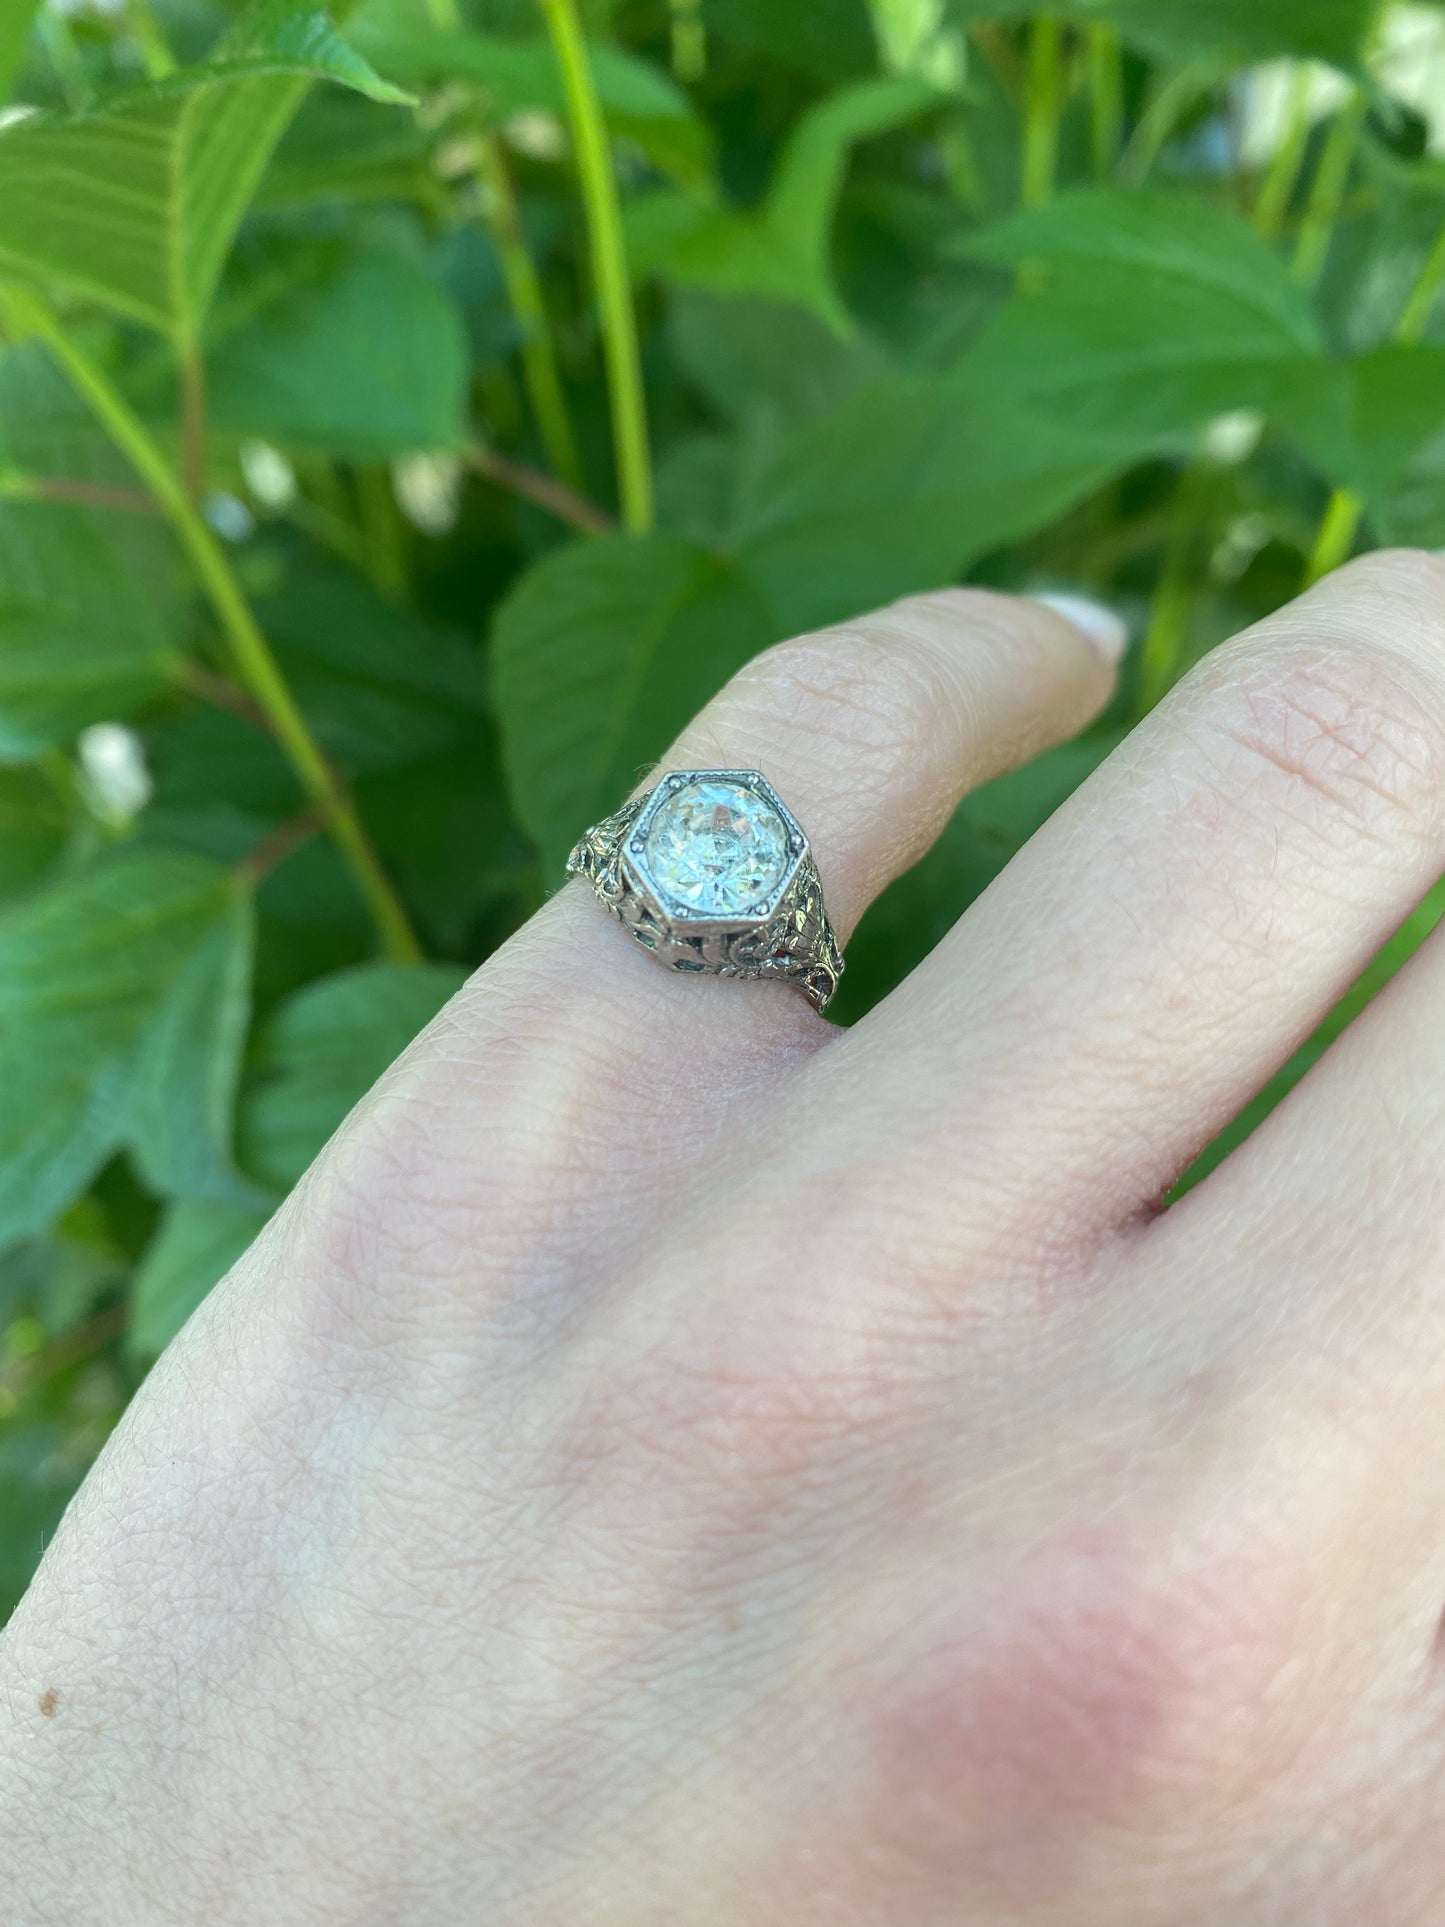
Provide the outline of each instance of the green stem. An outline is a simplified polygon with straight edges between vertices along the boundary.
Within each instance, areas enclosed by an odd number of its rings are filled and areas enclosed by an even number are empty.
[[[477,170],[487,226],[496,249],[512,313],[520,335],[523,373],[531,405],[550,468],[573,490],[582,490],[581,466],[561,378],[550,322],[540,278],[526,239],[514,186],[501,142],[493,132],[479,135]]]
[[[1305,287],[1314,287],[1323,268],[1363,128],[1365,105],[1363,93],[1357,90],[1339,111],[1325,137],[1315,175],[1300,223],[1292,265],[1293,277]]]
[[[141,53],[148,77],[153,80],[163,78],[174,70],[177,64],[163,30],[146,0],[128,0],[126,11],[126,24]]]
[[[1304,571],[1306,586],[1333,570],[1349,557],[1367,504],[1361,492],[1338,486],[1332,491]],[[1441,230],[1419,273],[1389,339],[1396,344],[1411,345],[1419,341],[1445,281],[1445,229]]]
[[[1202,63],[1177,70],[1161,83],[1140,114],[1119,164],[1119,178],[1124,185],[1138,186],[1143,184],[1186,110],[1210,84],[1211,70]]]
[[[1392,334],[1392,340],[1398,343],[1413,344],[1420,340],[1445,279],[1445,227],[1441,232],[1421,269]]]
[[[702,0],[669,0],[671,17],[670,49],[673,71],[680,82],[689,83],[700,81],[706,73],[706,30],[702,12]]]
[[[250,726],[264,732],[267,726],[265,716],[246,691],[223,675],[194,660],[186,660],[179,666],[178,679],[180,686],[196,697],[225,710]]]
[[[1197,555],[1208,524],[1211,469],[1202,459],[1196,458],[1182,472],[1172,507],[1164,559],[1151,601],[1148,623],[1141,650],[1136,705],[1137,714],[1143,716],[1157,704],[1178,678],[1192,596]]]
[[[1355,491],[1337,486],[1331,494],[1312,549],[1307,561],[1304,580],[1306,587],[1338,567],[1349,555],[1363,514],[1364,499]]]
[[[105,372],[67,335],[48,305],[27,291],[9,289],[5,301],[24,327],[39,337],[166,513],[191,561],[228,644],[237,676],[261,708],[305,791],[320,812],[367,901],[388,956],[399,961],[418,961],[422,954],[398,898],[383,871],[353,805],[309,730],[221,547],[199,513],[178,474]]]
[[[95,483],[83,478],[35,476],[14,469],[0,469],[0,500],[50,501],[150,516],[156,515],[156,507],[151,497],[143,492],[107,484]]]
[[[610,517],[583,496],[555,478],[484,446],[473,444],[464,450],[465,460],[476,473],[494,484],[531,501],[583,534],[607,533],[615,527]]]
[[[1045,15],[1033,21],[1029,31],[1024,103],[1023,141],[1020,165],[1020,203],[1027,208],[1040,205],[1049,199],[1055,182],[1062,98],[1061,77],[1061,30],[1058,20]]]
[[[1095,178],[1103,182],[1110,177],[1119,154],[1124,114],[1122,52],[1117,30],[1110,25],[1096,24],[1089,27],[1087,35],[1087,53],[1092,161]]]
[[[313,807],[303,811],[273,832],[236,864],[235,875],[244,889],[253,892],[267,875],[324,827],[317,810]]]
[[[205,492],[207,434],[205,373],[202,353],[198,343],[183,345],[178,354],[180,382],[182,475],[192,502],[201,502]]]
[[[520,333],[524,380],[549,465],[566,484],[579,492],[583,486],[581,467],[563,389],[550,321],[538,272],[528,245],[515,191],[501,140],[486,128],[478,134],[476,170],[486,224],[498,256],[512,314]],[[446,32],[465,31],[457,0],[426,0],[433,25]]]
[[[37,16],[36,25],[41,41],[54,72],[67,108],[72,112],[82,111],[89,102],[91,91],[88,75],[66,18],[55,8],[42,5]]]
[[[646,532],[653,524],[653,486],[640,358],[630,284],[623,243],[618,195],[599,97],[589,63],[575,0],[540,0],[563,79],[589,238],[592,273],[602,330],[622,521],[634,533]]]
[[[1258,232],[1269,240],[1277,237],[1283,226],[1298,179],[1309,136],[1308,108],[1311,80],[1309,65],[1302,61],[1296,64],[1291,80],[1284,133],[1264,173],[1254,210],[1254,223]]]

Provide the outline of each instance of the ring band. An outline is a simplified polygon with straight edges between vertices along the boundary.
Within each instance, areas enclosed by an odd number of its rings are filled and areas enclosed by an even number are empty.
[[[635,799],[585,832],[568,857],[567,874],[586,877],[599,899],[658,961],[676,971],[792,983],[823,1013],[844,970],[840,949],[824,906],[821,884],[804,832],[763,775],[752,770],[692,770],[667,773],[643,798]]]

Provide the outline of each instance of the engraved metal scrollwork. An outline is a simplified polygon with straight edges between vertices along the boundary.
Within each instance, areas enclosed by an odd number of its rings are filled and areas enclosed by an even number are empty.
[[[567,872],[586,878],[601,902],[660,963],[679,972],[787,982],[799,988],[821,1014],[832,999],[844,966],[841,952],[826,911],[818,872],[801,830],[764,777],[753,771],[670,772],[648,795],[635,799],[585,832],[569,856]],[[703,918],[668,903],[666,894],[649,871],[645,845],[646,825],[667,794],[687,783],[726,780],[750,791],[788,825],[790,864],[774,897],[760,905],[756,914]]]

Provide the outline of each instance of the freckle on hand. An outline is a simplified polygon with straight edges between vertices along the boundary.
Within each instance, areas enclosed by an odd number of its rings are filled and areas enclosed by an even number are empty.
[[[58,1707],[60,1696],[58,1690],[52,1687],[45,1690],[38,1698],[37,1704],[40,1712],[46,1718],[53,1717]]]

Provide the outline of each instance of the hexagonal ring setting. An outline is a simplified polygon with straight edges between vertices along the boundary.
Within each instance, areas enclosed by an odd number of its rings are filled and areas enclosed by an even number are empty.
[[[823,1012],[843,970],[843,960],[823,903],[821,885],[805,834],[767,779],[756,770],[686,770],[668,772],[647,792],[587,831],[568,857],[567,873],[586,877],[599,899],[659,962],[676,971],[793,983]]]

